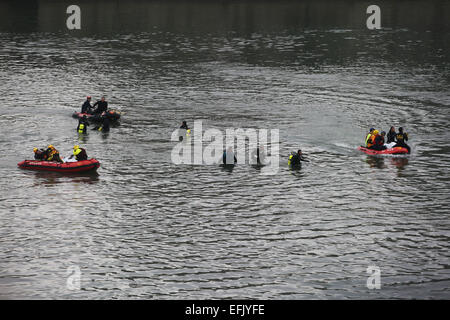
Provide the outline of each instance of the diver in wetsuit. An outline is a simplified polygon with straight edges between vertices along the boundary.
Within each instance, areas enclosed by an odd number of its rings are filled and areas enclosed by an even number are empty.
[[[182,121],[182,125],[180,127],[181,130],[179,132],[179,141],[181,141],[183,140],[183,136],[186,135],[188,138],[191,132],[189,127],[188,126],[186,121]]]
[[[86,116],[84,115],[83,117],[79,119],[79,122],[77,128],[77,132],[80,133],[86,133],[87,131],[87,126],[89,126],[89,124]]]
[[[182,121],[182,126],[181,124],[180,129],[184,129],[188,130],[189,128],[186,121]]]
[[[263,146],[257,147],[252,153],[252,160],[254,161],[256,157],[256,163],[257,165],[261,165],[265,163],[265,156],[266,156],[264,151],[264,147]],[[254,162],[253,163],[254,165]]]
[[[105,97],[103,96],[100,101],[97,101],[93,106],[94,109],[97,105],[97,107],[94,111],[93,113],[96,114],[102,114],[102,113],[107,111],[108,104],[106,100],[105,102]]]
[[[387,141],[386,143],[388,144],[396,141],[396,137],[397,133],[396,133],[394,125],[393,127],[392,125],[388,133],[387,134]]]
[[[228,150],[224,150],[223,154],[222,159],[223,164],[229,165],[233,165],[238,162],[237,161],[236,157],[232,149],[232,147],[229,147]]]
[[[91,99],[91,96],[87,96],[87,98],[85,102],[83,104],[81,109],[81,113],[85,113],[90,114],[92,113],[92,107],[90,103]]]
[[[303,161],[305,162],[309,162],[308,160],[304,158],[301,150],[300,149],[296,152],[298,153],[292,152],[290,156],[289,155],[288,165],[295,167],[297,166],[301,166],[301,162]]]
[[[401,127],[400,126],[398,134],[396,136],[397,143],[396,144],[394,147],[403,147],[407,149],[408,151],[409,154],[411,150],[411,148],[404,142],[407,141],[408,141],[408,134],[405,132],[403,132],[403,128]]]
[[[102,124],[101,126],[97,126],[92,129],[104,132],[109,132],[110,130],[110,122],[109,117],[108,115],[104,115],[103,117],[102,115]]]

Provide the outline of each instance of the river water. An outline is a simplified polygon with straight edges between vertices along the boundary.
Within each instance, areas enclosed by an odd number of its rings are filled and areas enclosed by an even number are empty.
[[[35,1],[24,8],[9,0],[0,2],[0,149],[0,299],[225,299],[323,299],[450,298],[449,244],[450,162],[450,108],[449,3],[423,1],[390,3],[381,1],[382,30],[368,30],[365,24],[368,1],[222,2],[215,3],[79,1],[82,12],[82,30],[68,31],[65,25],[67,2]],[[265,175],[251,165],[238,165],[232,170],[215,165],[175,165],[170,158],[175,143],[169,138],[182,121],[202,121],[203,129],[250,128],[279,130],[280,168],[276,175]],[[64,155],[70,154],[73,144],[79,144],[102,163],[97,175],[68,176],[19,170],[17,162],[32,158],[32,148],[53,144]],[[91,131],[82,138],[76,132],[77,121],[70,117],[89,93],[95,100],[105,94],[110,105],[123,111],[122,122],[107,134]],[[404,127],[410,137],[411,155],[400,157],[370,157],[356,150],[371,126],[387,131],[391,125]],[[288,153],[301,148],[309,160],[300,171],[287,168]],[[381,289],[369,289],[367,267],[379,267]],[[71,280],[81,272],[79,289]]]

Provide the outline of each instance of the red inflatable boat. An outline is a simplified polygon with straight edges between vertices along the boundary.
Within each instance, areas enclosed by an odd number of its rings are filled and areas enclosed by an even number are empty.
[[[99,161],[93,158],[92,159],[73,162],[61,163],[51,161],[33,160],[25,160],[19,163],[18,162],[18,166],[23,169],[46,171],[60,172],[65,173],[75,173],[91,171],[95,171],[100,165]]]
[[[399,154],[408,154],[408,149],[407,149],[403,147],[396,147],[379,151],[380,150],[375,150],[366,148],[361,146],[362,147],[358,147],[358,150],[370,155],[380,155]]]
[[[86,116],[87,120],[94,122],[99,122],[103,121],[102,115],[98,114],[90,114],[78,112],[74,112],[72,115],[73,118],[80,119],[84,117],[82,116]],[[115,121],[119,120],[121,116],[121,112],[116,110],[109,110],[105,112],[107,113],[106,114],[111,121]]]

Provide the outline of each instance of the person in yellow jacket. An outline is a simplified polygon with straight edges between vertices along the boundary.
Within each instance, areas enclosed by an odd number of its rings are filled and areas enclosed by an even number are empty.
[[[75,145],[73,148],[73,155],[70,156],[70,158],[73,158],[74,155],[77,161],[87,160],[88,158],[86,151],[84,148],[80,148],[79,145]]]
[[[47,157],[46,161],[50,161],[61,162],[61,163],[63,162],[60,157],[58,150],[52,145],[49,145],[46,151],[47,155]]]
[[[370,138],[371,138],[372,135],[374,130],[375,130],[374,128],[370,128],[369,132],[366,137],[365,142],[365,146],[368,147],[368,143]]]
[[[366,146],[368,148],[372,148],[374,146],[376,137],[379,135],[379,131],[377,130],[373,130],[371,135],[368,140]]]

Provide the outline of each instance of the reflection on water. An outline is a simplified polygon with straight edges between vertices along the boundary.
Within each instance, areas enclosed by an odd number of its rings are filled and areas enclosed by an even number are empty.
[[[38,186],[42,184],[47,184],[45,185],[52,184],[79,183],[96,184],[99,180],[99,174],[96,172],[84,172],[76,173],[64,174],[57,172],[34,171],[30,171],[25,173],[28,175],[33,175],[36,180],[34,185]]]
[[[365,26],[367,1],[194,1],[77,1],[82,8],[82,31],[68,32],[65,28],[65,8],[73,2],[39,0],[24,6],[18,1],[0,1],[0,118],[2,155],[0,159],[0,298],[56,298],[109,299],[113,298],[208,299],[450,298],[448,214],[450,188],[449,149],[442,144],[450,138],[449,97],[449,1],[381,1],[383,30],[369,31]],[[263,175],[261,168],[238,164],[232,167],[173,165],[171,133],[184,121],[203,120],[203,130],[233,128],[280,129],[280,171],[275,175]],[[19,170],[16,163],[32,156],[31,149],[53,143],[63,156],[72,154],[75,143],[101,162],[97,175],[67,175]],[[92,131],[80,137],[76,131],[77,121],[70,116],[80,108],[87,94],[96,99],[105,94],[111,107],[123,110],[120,126],[112,126],[110,134]],[[403,126],[410,136],[412,154],[405,157],[368,157],[357,150],[370,127],[386,128]],[[78,265],[83,274],[81,291],[71,291],[65,288],[67,267]],[[287,165],[288,152],[302,148],[310,161],[300,170],[290,170]],[[366,289],[368,265],[381,267],[382,290]]]

